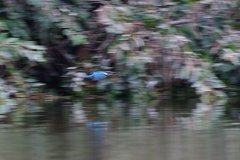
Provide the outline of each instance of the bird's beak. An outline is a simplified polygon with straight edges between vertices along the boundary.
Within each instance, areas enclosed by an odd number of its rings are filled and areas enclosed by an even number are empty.
[[[112,74],[117,74],[117,72],[112,72]]]

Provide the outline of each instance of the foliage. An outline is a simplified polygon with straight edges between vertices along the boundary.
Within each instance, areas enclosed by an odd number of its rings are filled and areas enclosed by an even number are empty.
[[[20,70],[14,65],[21,57],[25,57],[29,60],[25,66],[32,69],[21,70],[18,79],[30,77],[29,70],[36,73],[35,78],[50,87],[59,78],[59,85],[53,89],[64,90],[63,95],[105,95],[109,97],[120,96],[126,96],[129,92],[151,97],[159,97],[164,96],[175,89],[175,84],[185,87],[192,87],[205,104],[213,103],[217,99],[225,99],[226,95],[224,91],[230,85],[238,86],[240,81],[239,64],[239,28],[236,24],[239,16],[239,2],[223,0],[222,1],[208,0],[197,1],[193,0],[154,2],[128,1],[98,1],[58,0],[54,1],[44,0],[40,1],[30,0],[21,2],[14,0],[4,2],[0,8],[2,13],[0,17],[0,61],[2,65],[7,66],[7,71],[10,75],[3,77],[3,82]],[[91,72],[100,70],[110,70],[118,72],[118,75],[113,75],[100,81],[84,80],[85,75]],[[45,74],[35,68],[45,68]],[[17,92],[22,92],[19,84]],[[47,63],[33,63],[38,61]],[[42,54],[47,51],[44,58]]]
[[[14,64],[19,58],[24,57],[28,58],[30,60],[28,61],[43,62],[45,61],[43,54],[46,48],[42,46],[38,45],[37,45],[32,41],[25,41],[21,40],[18,38],[13,38],[7,37],[7,33],[0,33],[0,60],[1,66],[6,66],[6,67],[2,72],[0,77],[4,77],[4,79],[0,78],[1,84],[1,91],[2,95],[0,99],[1,103],[0,108],[0,114],[6,113],[8,111],[15,105],[17,104],[15,100],[11,99],[10,100],[10,96],[14,94],[15,96],[20,97],[25,97],[28,95],[39,92],[39,89],[36,90],[36,87],[45,84],[38,83],[34,81],[31,83],[35,82],[35,84],[32,84],[27,81],[28,79],[24,78],[22,73],[22,75],[21,76],[21,71],[17,71],[14,65]]]
[[[34,42],[32,41],[26,41],[20,40],[17,38],[11,38],[7,37],[7,33],[0,33],[0,56],[2,64],[3,64],[7,63],[3,61],[12,60],[16,60],[20,57],[27,57],[30,61],[34,61],[43,62],[46,60],[43,57],[44,50],[46,49],[45,47],[34,44]]]

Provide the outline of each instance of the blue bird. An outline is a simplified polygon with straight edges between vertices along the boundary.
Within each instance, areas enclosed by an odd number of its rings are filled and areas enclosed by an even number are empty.
[[[85,77],[88,78],[92,78],[94,80],[100,80],[105,78],[111,75],[116,73],[117,72],[107,71],[96,71],[98,72],[94,72],[87,76]]]

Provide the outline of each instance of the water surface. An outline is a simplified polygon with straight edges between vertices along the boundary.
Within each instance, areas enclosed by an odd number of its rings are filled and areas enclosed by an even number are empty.
[[[196,100],[181,101],[167,100],[159,102],[141,103],[128,103],[120,100],[114,101],[92,101],[67,102],[59,101],[45,105],[32,111],[23,114],[21,110],[16,110],[14,114],[18,116],[18,119],[5,119],[1,121],[0,130],[0,160],[104,160],[206,160],[235,160],[240,158],[240,135],[239,110],[237,106],[227,109],[224,107],[215,107],[208,110],[206,106],[202,106],[196,103]]]

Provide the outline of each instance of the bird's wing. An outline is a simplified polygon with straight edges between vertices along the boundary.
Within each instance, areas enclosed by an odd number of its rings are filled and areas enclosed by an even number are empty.
[[[94,80],[100,80],[105,78],[107,76],[103,73],[105,72],[98,72],[94,73]]]

